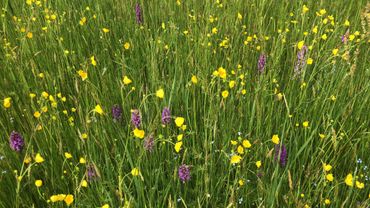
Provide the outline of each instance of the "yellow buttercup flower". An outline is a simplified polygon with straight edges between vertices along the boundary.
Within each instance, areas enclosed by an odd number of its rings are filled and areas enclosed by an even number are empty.
[[[234,82],[233,80],[229,82],[229,87],[230,89],[234,88],[235,84],[235,80]]]
[[[330,174],[326,175],[326,180],[327,180],[331,182],[335,179],[334,178],[333,174],[329,173]]]
[[[194,74],[191,78],[191,82],[194,84],[197,84],[198,82],[198,80],[196,76]]]
[[[159,98],[163,99],[164,97],[164,91],[162,88],[156,91],[156,96]]]
[[[138,176],[139,174],[140,173],[138,168],[134,168],[131,170],[131,174],[134,176]]]
[[[37,112],[33,112],[35,113],[33,114],[35,118],[39,118],[41,115],[42,114],[38,111],[35,111]]]
[[[364,187],[364,183],[360,182],[361,181],[356,181],[356,187],[359,189],[363,189]]]
[[[145,137],[145,132],[146,131],[135,128],[133,132],[135,137],[142,139]]]
[[[325,34],[323,34],[321,38],[324,40],[326,40],[327,39],[327,35]]]
[[[176,152],[178,153],[181,149],[183,143],[184,142],[180,141],[176,143],[174,147]]]
[[[127,50],[130,48],[130,44],[131,43],[127,42],[125,43],[124,44],[124,49]]]
[[[308,121],[304,121],[302,125],[303,125],[304,128],[307,128],[309,126],[309,122]]]
[[[243,17],[241,13],[238,12],[237,17],[239,20],[242,20]]]
[[[12,98],[8,97],[4,99],[3,102],[3,106],[6,108],[10,108],[11,106],[11,99]]]
[[[332,50],[332,54],[335,56],[336,56],[339,50],[339,49],[336,48]]]
[[[105,33],[107,33],[111,31],[107,28],[103,28],[102,31]]]
[[[100,104],[96,105],[93,111],[101,115],[105,114],[104,113],[104,112],[101,106],[99,105]]]
[[[304,45],[304,41],[300,41],[299,43],[298,41],[297,47],[300,51]]]
[[[40,153],[37,153],[34,159],[36,163],[40,163],[44,162],[44,158],[42,157]]]
[[[237,148],[237,152],[240,154],[244,154],[244,150],[243,146],[239,145]]]
[[[323,169],[327,172],[331,170],[332,168],[333,167],[329,164],[324,163],[323,165]]]
[[[221,95],[222,95],[222,96],[224,99],[228,97],[229,93],[227,90],[224,90]]]
[[[237,155],[233,155],[230,160],[231,164],[235,164],[240,163],[240,162],[242,158],[241,156]]]
[[[65,159],[69,159],[73,157],[72,156],[70,153],[66,152],[65,151],[64,156],[67,158]]]
[[[85,81],[87,79],[88,75],[86,71],[80,70],[77,72],[79,76],[80,76],[83,81]]]
[[[124,85],[128,85],[133,82],[131,81],[133,80],[129,79],[126,75],[125,77],[124,75],[123,80]]]
[[[73,203],[74,199],[73,195],[69,194],[64,198],[64,202],[65,202],[67,206],[69,206]]]
[[[243,139],[242,145],[246,148],[250,148],[252,146],[249,140],[245,139],[244,141]]]
[[[309,8],[305,5],[304,4],[302,9],[303,13],[305,13],[309,11]]]
[[[260,161],[258,161],[254,164],[256,164],[257,168],[260,168],[262,164],[262,162]]]
[[[86,162],[85,158],[81,157],[80,156],[79,163],[81,164],[85,164]]]
[[[184,123],[185,119],[182,117],[176,117],[175,122],[175,123],[177,127],[181,127]]]
[[[273,135],[272,138],[272,142],[276,144],[279,144],[280,143],[280,139],[279,139],[278,135]]]
[[[347,185],[351,187],[353,187],[354,183],[353,179],[353,175],[351,173],[347,175],[345,179],[346,186]]]
[[[88,134],[84,133],[82,135],[81,133],[81,138],[86,140],[88,138]]]
[[[35,183],[36,188],[37,187],[41,187],[43,184],[42,180],[36,180]]]
[[[92,56],[91,58],[90,56],[91,63],[94,67],[95,65],[96,67],[97,63],[94,56]]]
[[[219,67],[217,73],[218,71],[218,76],[223,79],[226,79],[227,75],[227,74],[226,70],[222,67]]]
[[[110,208],[109,204],[103,204],[105,205],[101,206],[101,208]]]
[[[84,179],[81,183],[82,188],[83,187],[87,187],[88,186],[88,182],[85,180]]]
[[[313,63],[313,59],[312,58],[308,58],[306,63],[308,64],[306,65],[311,65]]]

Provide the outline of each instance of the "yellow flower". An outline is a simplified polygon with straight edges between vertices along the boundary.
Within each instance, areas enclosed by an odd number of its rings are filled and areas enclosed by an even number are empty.
[[[176,117],[175,122],[175,123],[177,127],[181,127],[183,124],[185,120],[183,117]]]
[[[252,146],[249,140],[245,139],[244,141],[243,139],[242,145],[246,148],[250,148]]]
[[[4,99],[3,102],[3,106],[6,108],[10,108],[11,106],[11,99],[12,98],[8,97]]]
[[[28,32],[26,36],[27,38],[32,39],[33,37],[33,33],[32,32]]]
[[[312,30],[312,32],[316,34],[318,31],[318,27],[316,25]]]
[[[238,142],[235,140],[231,140],[231,144],[233,145],[237,145]]]
[[[237,148],[237,152],[240,154],[244,154],[244,150],[243,146],[239,145]]]
[[[235,164],[240,163],[241,159],[242,159],[241,156],[237,155],[233,155],[230,160],[231,164]]]
[[[73,195],[69,194],[64,198],[64,202],[68,205],[66,206],[69,206],[73,203],[74,199]]]
[[[224,99],[228,97],[229,93],[227,90],[225,90],[222,92],[222,96]]]
[[[313,63],[313,59],[312,58],[308,58],[307,60],[307,64],[310,65]]]
[[[44,162],[44,158],[42,157],[40,153],[37,153],[35,157],[36,158],[34,158],[36,163],[40,163]]]
[[[212,27],[212,32],[213,34],[217,34],[218,31],[216,27],[214,27],[213,29]]]
[[[332,168],[333,167],[329,164],[324,163],[323,165],[323,169],[327,172],[331,170]]]
[[[177,141],[182,141],[183,137],[183,134],[179,134],[177,137]]]
[[[331,203],[330,199],[325,199],[324,203],[327,205],[331,204]]]
[[[217,73],[218,71],[218,76],[223,79],[226,79],[227,75],[227,74],[226,70],[222,67],[219,67]]]
[[[29,164],[32,160],[33,159],[29,156],[27,156],[25,157],[23,162],[26,164]]]
[[[191,82],[194,84],[197,84],[198,82],[198,80],[196,76],[194,74],[191,78]]]
[[[110,30],[108,28],[104,28],[101,30],[105,33],[108,33]]]
[[[57,202],[58,200],[58,196],[57,195],[53,195],[50,197],[50,201],[53,202]]]
[[[80,21],[79,22],[79,23],[81,26],[85,24],[87,19],[85,18],[87,17],[82,17]]]
[[[37,187],[41,187],[43,184],[42,180],[36,180],[35,183],[36,188]]]
[[[104,112],[100,105],[98,105],[100,104],[96,105],[93,111],[101,115],[105,114],[104,113]]]
[[[125,42],[124,45],[124,49],[127,50],[130,48],[130,43],[129,42]]]
[[[276,144],[279,144],[280,140],[278,136],[279,135],[273,135],[272,138],[272,142]]]
[[[145,131],[143,130],[142,130],[135,128],[133,132],[135,137],[142,139],[143,139],[145,135]]]
[[[37,112],[33,112],[35,113],[33,114],[35,118],[39,118],[41,115],[42,114],[38,111],[35,111]]]
[[[91,64],[94,66],[98,65],[97,64],[94,56],[92,56],[91,58],[90,56]]]
[[[322,140],[323,139],[327,136],[324,134],[319,134],[319,136]]]
[[[134,168],[131,170],[131,174],[134,176],[138,176],[139,174],[139,169],[138,168]]]
[[[88,137],[89,136],[85,133],[83,133],[82,135],[81,133],[81,138],[86,140]]]
[[[332,50],[332,53],[335,57],[337,54],[339,49],[336,48]]]
[[[260,168],[262,164],[261,161],[258,161],[254,164],[256,164],[257,168]]]
[[[242,14],[241,15],[238,11],[237,18],[240,20],[242,20],[243,17]]]
[[[355,36],[355,34],[354,36],[353,34],[349,36],[349,40],[351,41],[354,40]]]
[[[67,158],[65,159],[69,159],[73,157],[72,156],[70,153],[66,152],[65,151],[64,156]]]
[[[131,81],[133,80],[129,79],[126,75],[125,77],[124,75],[123,80],[124,85],[128,85],[133,82]]]
[[[242,179],[241,178],[238,182],[239,186],[243,186],[244,184],[244,180]]]
[[[359,189],[363,189],[364,187],[364,183],[359,182],[361,181],[356,181],[356,187]]]
[[[327,39],[327,35],[325,34],[323,34],[321,38],[324,40],[326,40]]]
[[[88,186],[88,182],[85,180],[84,179],[81,183],[82,188],[83,187],[87,187]]]
[[[229,82],[229,87],[230,89],[234,88],[235,84],[235,80],[234,82],[233,80]]]
[[[346,19],[344,25],[348,27],[350,26],[350,22],[347,20]]]
[[[162,88],[156,91],[156,96],[159,98],[163,99],[164,97],[164,91]]]
[[[299,41],[301,42],[298,42],[297,46],[300,51],[304,45],[304,41]]]
[[[337,99],[335,95],[331,95],[330,99],[333,101],[335,101]]]
[[[303,5],[303,10],[302,8],[303,13],[305,13],[309,11],[309,8],[305,5]]]
[[[77,72],[80,77],[81,77],[83,81],[87,79],[88,75],[86,71],[80,70]]]
[[[178,153],[181,149],[183,143],[181,142],[183,141],[180,141],[176,143],[174,149],[175,147],[175,151]]]
[[[110,208],[109,204],[105,204],[100,208]]]
[[[351,173],[347,175],[345,179],[346,186],[347,185],[351,187],[353,187],[354,183],[353,181],[353,177]]]
[[[86,160],[82,157],[80,157],[79,162],[81,164],[85,164],[86,162]]]
[[[303,125],[304,128],[307,128],[309,126],[309,122],[308,121],[304,121],[302,125]]]

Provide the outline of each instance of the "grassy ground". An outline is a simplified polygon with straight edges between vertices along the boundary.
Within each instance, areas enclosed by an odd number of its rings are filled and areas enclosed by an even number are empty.
[[[370,5],[366,0],[350,1],[272,1],[261,0],[189,1],[182,0],[161,1],[157,0],[136,2],[119,0],[86,1],[1,0],[0,98],[2,102],[0,109],[0,207],[258,207],[367,207],[370,203],[370,184],[369,179],[370,149],[370,66],[369,61]],[[18,132],[25,141],[18,152],[14,150],[12,131]],[[163,107],[169,107],[172,121],[165,125],[160,121]],[[130,119],[135,108],[141,113],[141,125],[135,128]],[[182,164],[190,170],[190,180],[182,181],[178,171]],[[122,109],[121,119],[113,119],[111,108],[116,105]],[[137,22],[136,3],[140,5],[143,22]],[[146,145],[152,136],[154,140],[153,150],[149,152]]]

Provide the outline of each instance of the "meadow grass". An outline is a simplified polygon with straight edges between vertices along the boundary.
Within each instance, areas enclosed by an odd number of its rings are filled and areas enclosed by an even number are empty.
[[[145,1],[111,0],[91,1],[1,0],[0,97],[2,101],[0,111],[0,207],[248,207],[369,207],[370,201],[369,165],[370,161],[370,67],[369,63],[370,25],[370,5],[366,0],[350,1],[303,1],[231,0],[193,1],[177,0],[165,1],[155,0]],[[171,117],[169,123],[163,122],[162,110],[169,107]],[[118,110],[112,113],[114,105]]]

